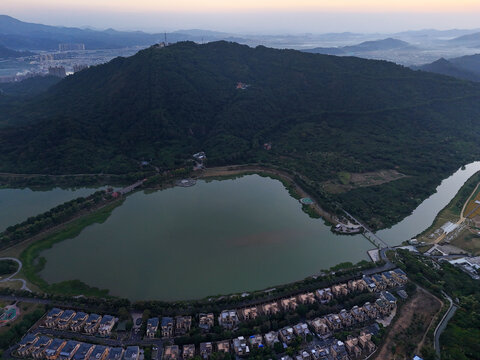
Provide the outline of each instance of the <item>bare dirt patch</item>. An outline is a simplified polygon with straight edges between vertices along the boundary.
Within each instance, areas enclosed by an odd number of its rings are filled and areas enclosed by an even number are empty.
[[[393,169],[391,170],[381,170],[373,172],[359,173],[345,173],[343,172],[338,174],[338,179],[327,181],[323,183],[324,188],[327,192],[334,193],[341,193],[346,192],[355,188],[379,185],[400,179],[407,176]]]
[[[376,355],[375,360],[404,360],[412,358],[412,354],[424,342],[424,337],[436,315],[443,305],[440,300],[419,287],[413,297],[409,299],[407,303],[403,305],[399,311],[398,317],[391,327],[386,337],[386,340]]]

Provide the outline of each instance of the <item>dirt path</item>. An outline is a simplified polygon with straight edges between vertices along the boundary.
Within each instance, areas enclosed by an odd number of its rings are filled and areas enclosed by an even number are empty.
[[[429,324],[429,325],[425,331],[424,335],[421,341],[418,345],[415,353],[419,353],[423,346],[425,342],[426,337],[430,329],[434,323],[440,313],[441,312],[444,305],[443,301],[431,293],[421,288],[423,290],[436,299],[440,305],[440,307],[437,312],[432,318]]]
[[[309,194],[297,184],[291,174],[285,172],[280,170],[254,165],[236,165],[234,166],[228,166],[208,168],[204,170],[199,176],[201,178],[215,177],[239,175],[251,172],[275,175],[280,177],[284,180],[293,185],[296,193],[302,198],[307,197],[312,198]],[[326,211],[315,201],[312,206],[316,213],[328,221],[334,224],[338,224],[338,220],[333,215]]]
[[[465,202],[463,206],[460,214],[460,218],[457,222],[456,225],[458,226],[462,224],[465,221],[464,212],[468,204],[471,200],[472,197],[475,193],[480,185],[480,183],[479,182]],[[445,237],[447,235],[445,232],[441,234],[434,242],[436,244],[440,243]]]
[[[400,309],[398,317],[391,327],[384,343],[376,355],[375,360],[396,360],[411,359],[407,356],[405,347],[408,343],[415,346],[413,350],[417,350],[423,343],[434,318],[443,305],[441,301],[428,292],[421,288],[417,288],[417,290],[413,297]]]

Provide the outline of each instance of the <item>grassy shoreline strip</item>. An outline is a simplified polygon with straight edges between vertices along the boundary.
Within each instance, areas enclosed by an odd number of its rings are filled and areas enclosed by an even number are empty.
[[[425,236],[444,224],[438,224],[439,220],[450,213],[459,217],[463,206],[470,196],[475,187],[480,181],[480,171],[478,171],[467,180],[457,193],[452,199],[436,216],[431,225],[420,233],[415,236],[417,238]],[[480,192],[480,186],[479,188],[476,193]],[[474,194],[472,198],[474,198],[476,194]]]
[[[20,258],[23,264],[22,273],[27,280],[37,286],[43,291],[51,293],[59,293],[65,295],[70,295],[101,296],[103,297],[108,295],[108,290],[89,286],[78,280],[65,281],[60,283],[50,284],[39,276],[39,272],[44,268],[46,261],[43,257],[39,257],[41,252],[52,247],[56,243],[73,238],[79,235],[83,229],[92,224],[105,222],[115,208],[123,203],[123,201],[110,204],[100,209],[82,217],[69,224],[64,228],[55,233],[48,235],[44,238],[35,242],[28,247],[21,253]],[[39,263],[35,263],[37,258]]]

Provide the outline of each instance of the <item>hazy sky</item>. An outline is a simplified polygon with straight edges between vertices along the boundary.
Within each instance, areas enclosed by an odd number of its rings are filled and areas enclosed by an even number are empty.
[[[456,28],[480,28],[480,0],[279,0],[83,0],[0,0],[0,13],[10,15],[26,21],[38,22],[55,25],[76,26],[92,26],[100,28],[135,29],[158,31],[191,28],[198,28],[224,31],[273,33],[284,32],[300,33],[305,32],[336,32],[351,31],[374,32],[389,32],[413,29],[435,28],[439,29]]]

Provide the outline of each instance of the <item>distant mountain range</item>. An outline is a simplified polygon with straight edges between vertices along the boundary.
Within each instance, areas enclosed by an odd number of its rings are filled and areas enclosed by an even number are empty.
[[[316,48],[303,50],[304,52],[324,54],[331,55],[354,55],[354,54],[371,52],[375,51],[399,49],[403,48],[412,47],[409,43],[404,41],[392,38],[387,38],[379,40],[371,41],[366,41],[361,43],[357,45],[338,47],[328,47],[330,48],[318,47]]]
[[[165,37],[164,33],[152,34],[139,31],[131,32],[124,32],[111,29],[102,31],[67,27],[58,27],[24,22],[6,15],[0,15],[0,45],[11,49],[20,50],[26,49],[31,50],[57,50],[60,43],[81,43],[85,45],[86,49],[111,49],[135,46],[148,46],[163,41]],[[174,42],[188,40],[201,41],[202,37],[206,42],[212,37],[204,33],[197,35],[191,32],[187,34],[183,34],[180,32],[166,33],[168,42]]]
[[[476,47],[480,48],[480,32],[476,32],[478,33],[469,34],[458,37],[451,40],[450,39],[450,43],[452,43],[458,45],[460,44],[465,46]]]
[[[480,82],[480,54],[464,56],[447,60],[447,59],[442,58],[432,63],[419,66],[412,67],[412,69],[426,71],[445,75],[455,77],[461,79]]]

